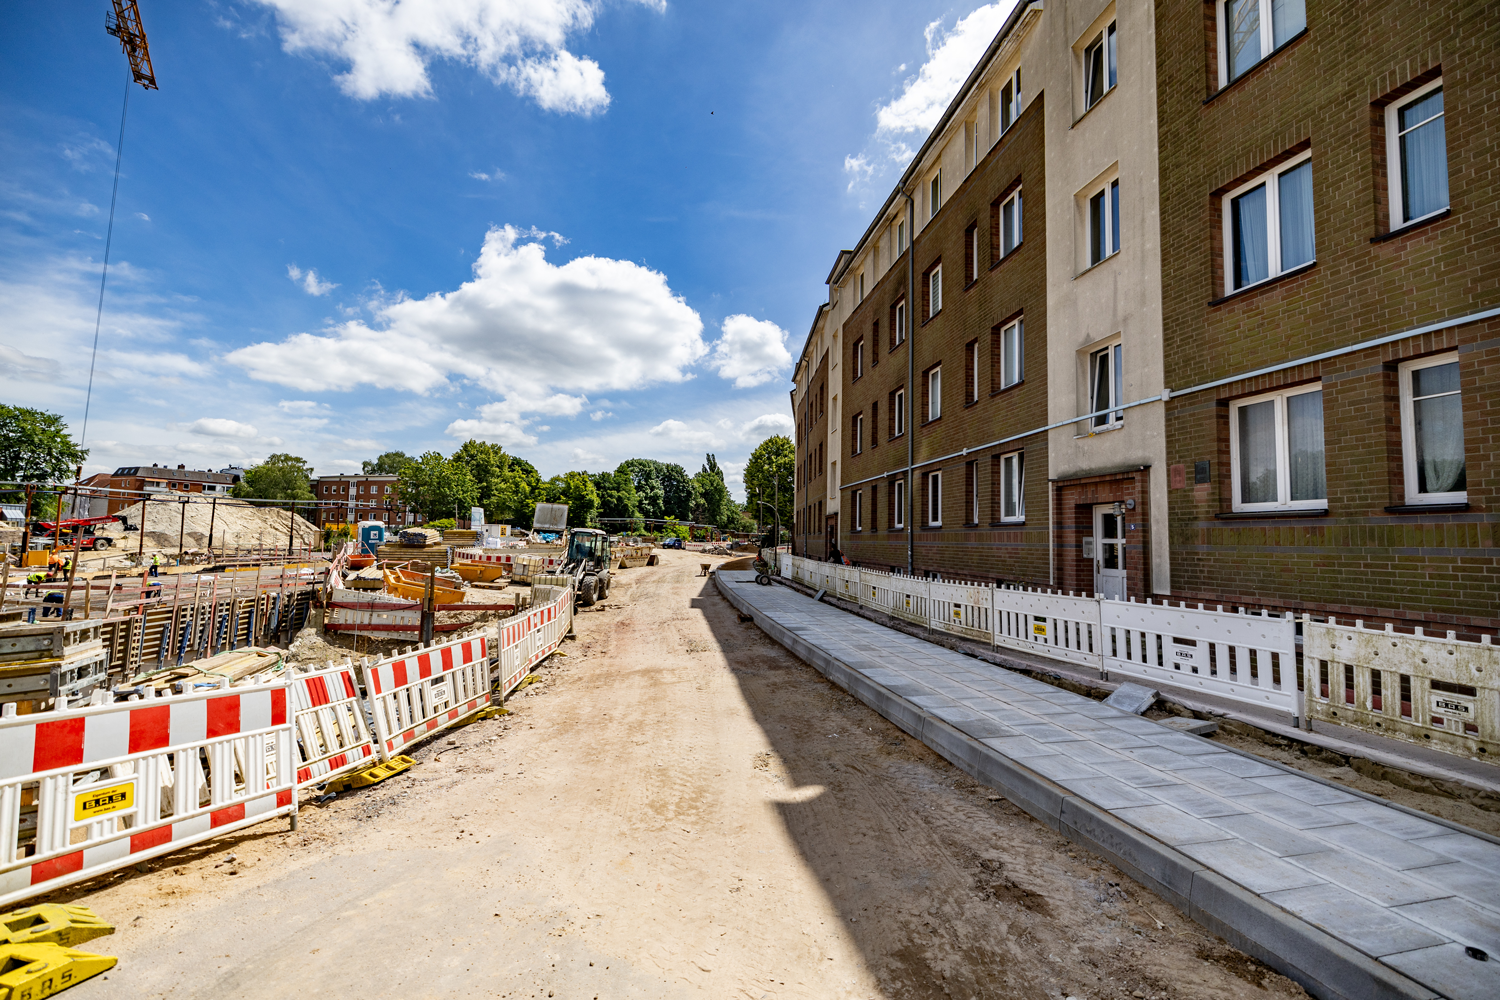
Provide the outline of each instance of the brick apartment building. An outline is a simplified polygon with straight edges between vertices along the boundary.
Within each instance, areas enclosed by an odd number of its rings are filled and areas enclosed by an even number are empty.
[[[232,473],[187,469],[182,463],[174,467],[154,465],[150,466],[121,467],[110,473],[98,473],[82,481],[76,502],[72,507],[74,517],[99,516],[117,513],[138,502],[142,497],[171,491],[202,494],[209,497],[228,496],[230,490],[239,480],[239,476]]]
[[[403,506],[397,498],[397,477],[393,475],[331,475],[318,477],[312,484],[316,508],[316,522],[319,527],[344,524],[352,525],[362,520],[379,520],[396,527],[421,523],[421,518]]]
[[[1325,4],[1266,1],[1228,24],[1223,5],[1157,4],[1166,384],[1203,390],[1173,393],[1166,407],[1172,592],[1180,596],[1454,628],[1500,626],[1496,447],[1500,434],[1500,134],[1492,117],[1500,102],[1500,27],[1493,4],[1386,0]]]
[[[860,565],[1141,598],[1152,595],[1367,618],[1495,627],[1500,586],[1492,502],[1500,384],[1500,208],[1495,179],[1500,132],[1486,121],[1500,87],[1500,32],[1480,3],[1307,5],[1301,0],[1184,4],[1068,0],[1018,4],[853,250],[840,251],[795,375],[798,464],[798,551],[821,557],[832,543]]]

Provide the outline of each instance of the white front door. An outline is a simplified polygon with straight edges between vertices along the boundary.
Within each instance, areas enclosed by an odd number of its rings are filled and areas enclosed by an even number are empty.
[[[1126,595],[1126,543],[1123,511],[1117,513],[1116,504],[1095,505],[1094,512],[1094,591],[1097,596],[1113,600],[1124,600]]]

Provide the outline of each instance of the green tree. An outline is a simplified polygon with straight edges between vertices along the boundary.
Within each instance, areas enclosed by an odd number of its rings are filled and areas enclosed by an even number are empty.
[[[713,454],[707,454],[703,468],[691,478],[694,495],[693,508],[693,521],[710,524],[725,530],[732,530],[739,524],[739,509],[734,503],[724,480],[724,476]]]
[[[628,519],[632,524],[623,524],[613,520],[606,525],[610,531],[628,530],[641,515],[638,497],[633,478],[629,473],[624,471],[610,472],[605,471],[591,476],[599,497],[599,518]]]
[[[85,461],[88,451],[78,447],[68,433],[64,419],[59,415],[36,409],[0,404],[0,482],[15,483],[61,482],[72,479],[76,467]]]
[[[693,491],[691,480],[681,465],[637,458],[623,461],[616,471],[629,473],[632,477],[640,504],[641,516],[654,519],[671,518],[689,521],[692,517]]]
[[[779,513],[781,526],[785,529],[793,523],[794,495],[795,448],[791,439],[784,435],[773,435],[762,442],[751,452],[744,475],[746,487],[747,508],[753,519],[765,525],[773,522],[772,511]]]
[[[564,503],[568,505],[568,526],[573,527],[585,527],[596,526],[600,499],[594,484],[587,472],[571,471],[550,479],[543,484],[541,502]]]
[[[398,475],[398,493],[401,502],[420,512],[427,521],[453,517],[456,509],[461,515],[477,504],[479,492],[468,466],[451,460],[432,450],[403,466]]]
[[[244,499],[259,499],[304,502],[314,500],[311,485],[313,471],[301,457],[283,453],[277,453],[268,456],[263,462],[247,468],[240,481],[230,490],[233,496]]]
[[[362,472],[366,475],[397,475],[403,466],[413,461],[412,457],[401,451],[389,451],[382,454],[375,460],[366,460],[362,462]]]

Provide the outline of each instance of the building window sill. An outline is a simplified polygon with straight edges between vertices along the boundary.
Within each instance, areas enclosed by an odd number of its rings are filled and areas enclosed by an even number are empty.
[[[992,398],[1012,392],[1025,384],[1024,378],[999,389],[993,390],[988,394]]]
[[[925,327],[929,323],[941,316],[942,309],[939,310],[931,314],[922,321],[921,326]]]
[[[1259,75],[1261,70],[1265,67],[1277,56],[1302,40],[1308,34],[1308,29],[1304,28],[1270,53],[1245,72],[1238,77],[1226,83],[1201,102],[1204,107],[1214,101],[1221,95],[1233,89],[1242,82],[1252,77]]]
[[[1420,514],[1459,513],[1468,511],[1471,505],[1467,502],[1457,503],[1430,503],[1426,504],[1416,503],[1389,505],[1384,508],[1385,512],[1395,514]]]
[[[1082,434],[1074,435],[1074,440],[1080,440],[1123,429],[1123,421],[1118,421],[1104,426],[1093,428],[1090,432]]]
[[[1329,507],[1317,508],[1282,510],[1217,512],[1214,516],[1218,519],[1225,520],[1241,520],[1287,518],[1322,517],[1329,515]]]
[[[1398,228],[1370,239],[1370,244],[1377,244],[1393,239],[1408,235],[1428,225],[1449,217],[1453,213],[1450,207],[1405,224]]]
[[[1014,257],[1019,250],[1024,246],[1024,239],[1023,242],[1016,244],[1009,253],[1004,254],[1000,258],[990,265],[989,271],[993,271],[998,268],[1004,263]]]
[[[1100,106],[1115,92],[1120,88],[1118,82],[1115,86],[1111,86],[1102,96],[1089,107],[1080,114],[1069,127],[1070,130],[1077,127],[1084,120],[1096,109]]]
[[[1294,268],[1250,285],[1244,286],[1216,299],[1210,301],[1207,305],[1212,308],[1245,295],[1256,292],[1308,271],[1316,266],[1317,261],[1313,260]]]
[[[1073,280],[1077,280],[1097,269],[1101,267],[1118,256],[1121,251],[1116,249],[1097,262],[1089,265],[1083,270],[1074,275]]]
[[[940,422],[942,418],[940,416],[936,418],[932,418],[924,421],[918,426],[925,428]]]
[[[1017,520],[1006,520],[989,522],[989,527],[1006,528],[1024,527],[1027,524],[1024,518]]]

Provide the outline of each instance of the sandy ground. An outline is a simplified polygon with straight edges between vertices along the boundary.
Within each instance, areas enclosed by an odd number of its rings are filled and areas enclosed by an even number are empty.
[[[661,566],[620,572],[605,604],[578,617],[578,635],[511,704],[512,714],[438,736],[415,754],[422,762],[404,777],[303,810],[296,834],[281,820],[55,896],[92,906],[119,931],[86,947],[120,956],[112,973],[77,986],[69,997],[246,997],[325,996],[638,998],[1204,998],[1302,995],[1300,989],[1224,945],[1107,864],[1078,850],[893,727],[746,624],[697,571],[696,553],[667,553]]]

